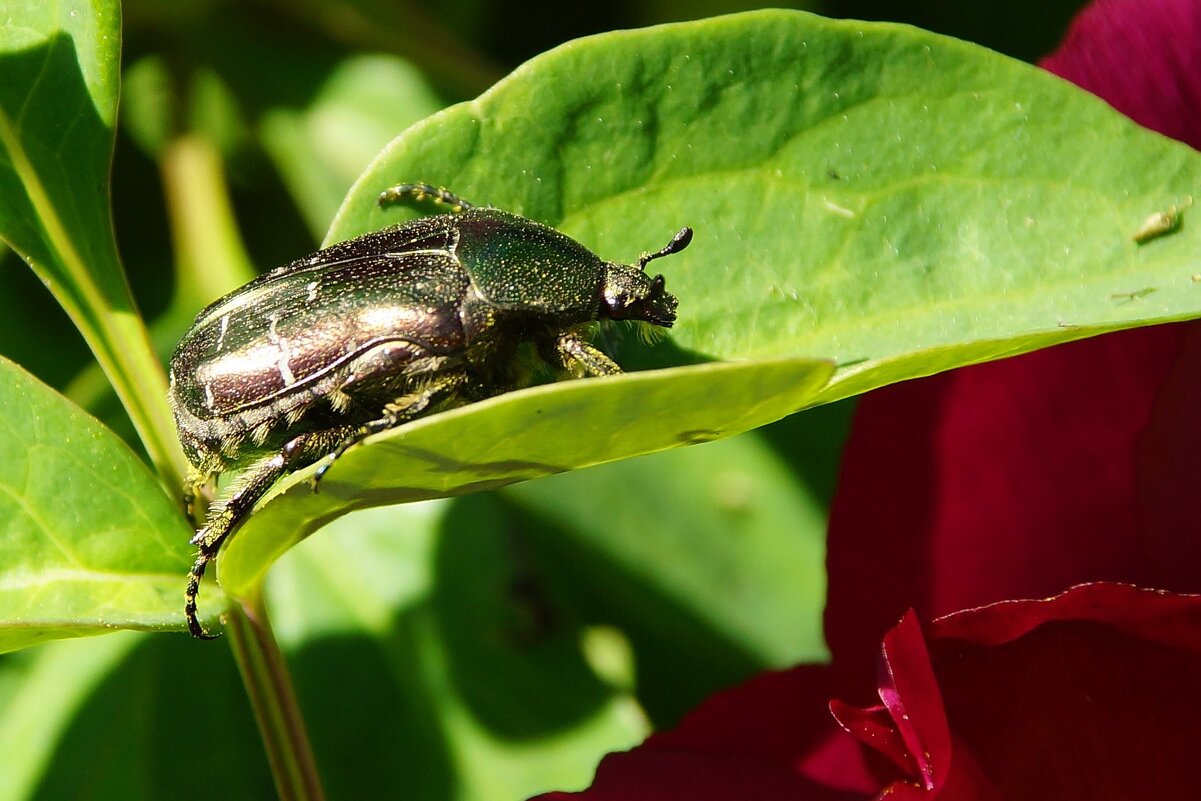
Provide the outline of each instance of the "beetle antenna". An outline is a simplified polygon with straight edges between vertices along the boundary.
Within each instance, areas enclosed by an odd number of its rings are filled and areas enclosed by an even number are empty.
[[[650,254],[643,254],[638,260],[637,265],[639,269],[645,271],[646,265],[652,260],[677,253],[686,248],[691,241],[693,236],[693,229],[689,227],[684,227],[677,233],[669,243],[657,252]]]

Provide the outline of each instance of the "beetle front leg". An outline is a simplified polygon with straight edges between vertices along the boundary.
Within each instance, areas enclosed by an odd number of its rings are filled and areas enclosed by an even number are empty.
[[[586,376],[597,376],[618,374],[623,371],[611,358],[576,334],[566,332],[558,335],[553,341],[551,348],[541,347],[543,358],[555,366],[570,373]]]

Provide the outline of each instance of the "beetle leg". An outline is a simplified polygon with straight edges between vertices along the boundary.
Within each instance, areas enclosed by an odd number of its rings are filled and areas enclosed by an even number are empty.
[[[431,199],[436,203],[448,205],[453,213],[458,213],[473,208],[474,205],[466,201],[444,188],[420,182],[395,185],[385,190],[379,195],[377,201],[380,206],[385,206],[409,198],[421,202],[427,199]]]
[[[189,632],[195,639],[208,640],[216,639],[218,635],[214,635],[207,632],[200,623],[197,616],[197,599],[200,583],[203,578],[208,562],[212,560],[214,555],[202,549],[198,554],[194,563],[188,574],[185,605],[185,615]]]
[[[214,639],[216,635],[207,634],[197,618],[197,598],[201,582],[208,564],[215,558],[222,545],[241,524],[256,503],[276,481],[286,473],[302,468],[318,460],[333,446],[355,430],[355,426],[344,426],[328,430],[303,434],[292,439],[278,452],[265,457],[252,464],[230,489],[228,497],[211,505],[205,526],[190,541],[199,548],[196,559],[189,573],[185,598],[185,615],[190,633],[198,639]]]
[[[201,475],[198,471],[192,470],[185,480],[181,499],[184,512],[190,525],[195,525],[196,517],[196,501],[203,491],[204,486],[211,476]]]
[[[346,431],[332,450],[328,450],[329,459],[318,468],[312,479],[313,492],[317,492],[319,484],[332,465],[351,448],[370,436],[399,426],[422,414],[435,404],[451,397],[462,388],[467,381],[466,373],[457,371],[432,377],[419,391],[400,397],[384,406],[381,417],[363,424],[357,428],[335,429],[335,433]]]
[[[185,598],[185,615],[190,633],[198,639],[212,639],[216,637],[204,631],[197,617],[197,594],[207,566],[215,557],[223,543],[270,485],[283,474],[286,463],[286,456],[281,452],[261,459],[252,465],[231,489],[232,493],[228,499],[215,503],[210,509],[205,526],[199,530],[191,542],[198,547],[197,557],[189,573]]]
[[[614,361],[600,350],[574,333],[564,332],[553,339],[553,348],[544,346],[540,348],[545,359],[553,365],[568,372],[588,376],[595,376],[619,374],[623,371]]]
[[[213,488],[210,482],[225,468],[221,458],[206,449],[201,449],[188,457],[192,464],[183,482],[183,490],[181,499],[184,512],[190,523],[194,525],[197,518],[196,500],[203,500],[202,509],[212,502],[214,495]]]

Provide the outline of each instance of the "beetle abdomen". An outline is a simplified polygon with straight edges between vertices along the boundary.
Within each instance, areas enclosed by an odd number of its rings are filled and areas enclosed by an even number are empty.
[[[468,282],[450,252],[435,250],[400,254],[376,250],[368,255],[349,253],[318,269],[310,269],[304,260],[270,273],[203,310],[172,358],[170,400],[189,459],[197,466],[221,455],[222,464],[239,455],[248,439],[255,445],[270,447],[286,431],[318,430],[348,416],[353,395],[404,389],[411,381],[407,364],[419,369],[430,359],[462,352],[465,344],[458,310]],[[385,386],[378,386],[379,372],[387,371]],[[325,410],[314,418],[308,412],[314,408]]]
[[[315,386],[366,351],[386,341],[403,341],[425,354],[461,352],[463,344],[458,308],[467,283],[449,255],[409,255],[405,283],[397,282],[391,260],[384,256],[325,269],[317,277],[296,271],[219,301],[204,311],[179,347],[172,362],[172,395],[175,403],[199,419],[217,418],[272,404],[284,395],[301,397],[304,387],[324,394],[331,388]],[[189,369],[174,369],[184,363]]]

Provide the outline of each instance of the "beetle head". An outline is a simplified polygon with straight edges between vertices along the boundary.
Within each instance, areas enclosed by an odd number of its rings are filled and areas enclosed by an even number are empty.
[[[634,266],[609,264],[603,292],[601,316],[616,320],[630,320],[646,322],[663,327],[671,327],[676,318],[677,298],[666,290],[663,274],[648,276],[645,271],[646,264],[654,259],[673,254],[683,250],[692,239],[692,228],[683,228],[663,249],[651,254],[644,254]]]

